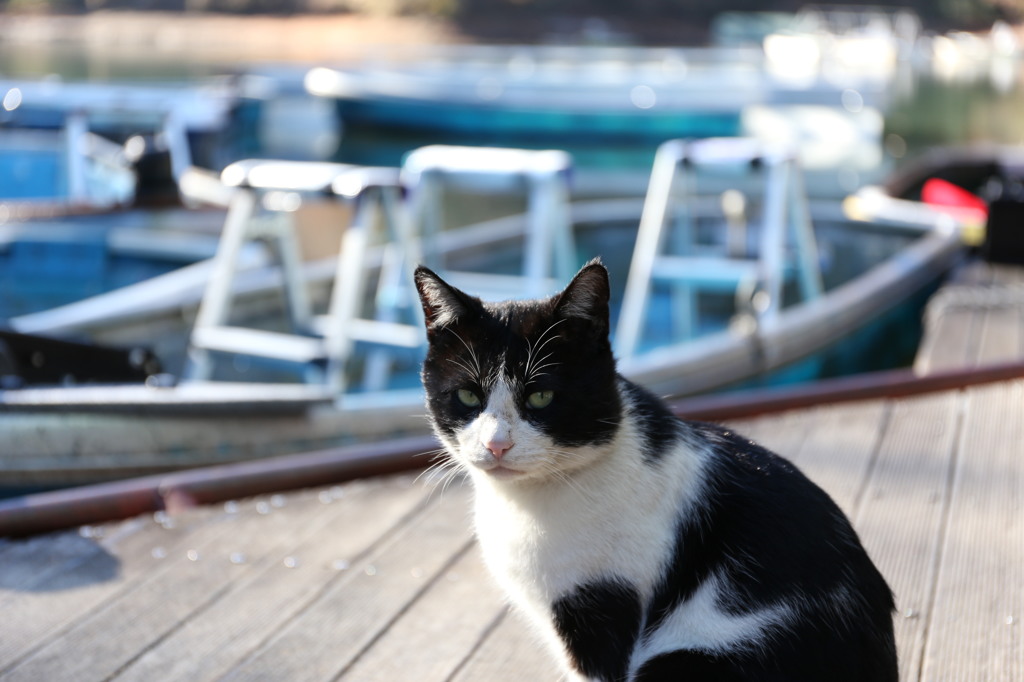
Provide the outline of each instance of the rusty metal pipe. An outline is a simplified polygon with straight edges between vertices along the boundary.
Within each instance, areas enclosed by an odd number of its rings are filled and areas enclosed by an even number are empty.
[[[424,454],[436,450],[437,444],[432,436],[422,436],[210,467],[24,496],[0,501],[0,537],[17,537],[134,516],[184,505],[208,504],[273,492],[326,485],[361,477],[381,475],[426,467],[431,459]],[[832,403],[908,396],[1024,377],[1024,362],[1009,362],[918,376],[909,370],[878,372],[822,381],[811,384],[691,398],[674,402],[671,407],[679,415],[693,420],[720,421]]]
[[[166,509],[213,503],[271,492],[298,489],[369,476],[388,474],[426,466],[430,459],[423,454],[437,449],[434,437],[424,436],[376,443],[367,443],[326,450],[195,469],[35,494],[0,501],[0,536],[25,536],[75,526],[97,523]]]
[[[1015,379],[1024,377],[1024,362],[1014,361],[976,367],[942,371],[923,376],[917,375],[911,369],[889,370],[823,380],[814,383],[755,390],[732,394],[727,393],[689,398],[673,402],[670,406],[675,413],[685,418],[711,421],[744,418],[825,404],[833,404],[875,399],[905,397],[932,392],[965,388],[971,386]]]

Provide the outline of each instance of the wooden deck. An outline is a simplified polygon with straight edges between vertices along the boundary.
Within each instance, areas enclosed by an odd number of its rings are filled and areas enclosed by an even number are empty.
[[[7,680],[358,680],[542,681],[559,679],[557,671],[514,614],[508,613],[482,566],[469,531],[468,488],[457,485],[441,491],[404,475],[172,512],[0,544],[0,679]],[[828,405],[736,422],[735,427],[791,458],[834,496],[853,520],[870,552],[898,595],[897,629],[902,680],[1024,680],[1024,406],[1024,380],[906,398]],[[1024,274],[1017,270],[981,267],[968,272],[963,285],[945,288],[934,301],[918,366],[924,371],[1024,357]]]

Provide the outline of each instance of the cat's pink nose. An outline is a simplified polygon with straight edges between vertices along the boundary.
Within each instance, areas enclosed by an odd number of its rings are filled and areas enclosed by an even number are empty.
[[[483,445],[493,454],[495,458],[500,459],[514,445],[508,438],[492,438],[485,441]]]

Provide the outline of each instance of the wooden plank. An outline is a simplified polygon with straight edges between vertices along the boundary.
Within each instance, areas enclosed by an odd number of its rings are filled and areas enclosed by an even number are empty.
[[[809,410],[791,410],[786,412],[740,420],[730,420],[729,427],[742,436],[756,442],[789,459],[798,451],[806,437],[809,426],[814,420],[808,416]]]
[[[828,492],[848,515],[852,515],[877,452],[879,434],[888,419],[888,401],[876,400],[833,406],[825,406],[730,422],[737,432],[749,437],[790,460],[810,478]]]
[[[1018,360],[1024,355],[1024,348],[1018,342],[1022,308],[1024,304],[1024,268],[977,264],[963,271],[957,282],[940,291],[930,302],[926,322],[926,331],[915,367],[919,372],[928,373],[966,365],[971,366]],[[1003,344],[992,341],[1003,339]]]
[[[161,525],[147,520],[147,530],[141,534],[147,541],[144,547],[125,547],[124,554],[116,553],[115,558],[132,564],[131,576],[126,580],[119,577],[107,583],[101,599],[96,599],[91,609],[53,635],[43,639],[35,651],[7,673],[4,679],[84,679],[96,676],[102,678],[116,671],[121,664],[184,618],[197,600],[201,602],[215,589],[201,578],[201,567],[215,565],[212,561],[199,562],[215,554],[211,549],[231,531],[234,538],[239,528],[226,512],[213,523],[202,526],[178,538],[163,536]],[[172,533],[179,527],[176,520],[167,522]],[[36,599],[29,604],[37,609],[43,605]],[[242,534],[252,533],[252,529],[242,528]]]
[[[31,591],[62,574],[72,575],[84,584],[94,580],[105,573],[112,574],[116,569],[116,563],[95,539],[83,535],[76,530],[67,532],[33,537],[20,542],[10,544],[0,551],[0,565],[3,569],[0,573],[0,611],[4,610],[7,603],[20,592]]]
[[[464,488],[450,488],[425,512],[416,516],[387,544],[348,571],[344,579],[331,585],[261,648],[229,672],[223,679],[290,681],[335,679],[374,643],[407,608],[471,543],[468,516],[468,491]]]
[[[269,638],[355,565],[359,564],[407,516],[422,509],[426,490],[406,475],[398,478],[352,484],[319,491],[317,497],[324,510],[311,509],[300,518],[289,522],[289,530],[302,529],[293,540],[286,538],[281,551],[261,559],[250,556],[248,547],[234,560],[256,564],[253,572],[232,581],[221,598],[207,608],[191,616],[175,631],[155,644],[122,670],[117,680],[210,680],[218,678]]]
[[[546,647],[532,631],[524,618],[514,612],[506,612],[489,632],[480,646],[451,680],[451,682],[512,682],[562,680],[562,670]]]
[[[855,518],[858,504],[877,457],[880,439],[888,423],[891,403],[879,400],[836,406],[826,406],[804,412],[809,422],[806,435],[800,446],[792,455],[792,461],[807,475],[827,492],[851,519]]]
[[[952,281],[953,286],[959,285],[976,286],[989,286],[995,281],[997,267],[983,260],[978,259],[971,261],[954,271]]]
[[[902,680],[917,680],[930,610],[943,516],[948,501],[948,486],[957,425],[958,397],[953,392],[894,401],[886,431],[866,487],[855,512],[854,523],[867,550],[895,593],[897,608],[895,627]]]
[[[1013,265],[997,265],[987,264],[988,276],[992,282],[1005,286],[1020,286],[1024,285],[1024,268]]]
[[[177,629],[194,614],[207,608],[221,598],[233,581],[243,580],[263,561],[282,558],[280,554],[298,527],[300,537],[320,527],[317,520],[310,517],[309,508],[318,504],[314,495],[292,497],[276,496],[247,502],[240,513],[222,513],[215,523],[205,524],[186,536],[187,544],[178,543],[174,549],[130,558],[150,565],[139,567],[140,577],[110,594],[89,613],[48,641],[6,673],[6,679],[18,680],[107,678],[134,660],[139,654]],[[243,553],[250,559],[244,563],[232,562],[231,555]]]
[[[1009,305],[985,311],[981,325],[978,354],[979,363],[990,363],[1019,360],[1024,356],[1024,297],[1024,289],[1022,287],[1020,305]]]
[[[484,565],[475,543],[449,569],[438,575],[428,590],[342,675],[341,679],[363,682],[391,682],[408,678],[413,670],[418,682],[445,681],[450,679],[486,635],[504,617],[505,609],[502,597]]]
[[[1024,459],[1019,446],[1024,440],[1024,382],[1017,382],[970,389],[946,535],[923,669],[923,680],[1024,680],[1024,516]]]
[[[945,304],[940,303],[942,294],[940,292],[932,301],[927,310],[924,335],[914,365],[915,371],[921,374],[933,374],[941,371],[977,365],[976,350],[980,328],[980,315],[977,311],[949,302]]]
[[[2,574],[38,571],[35,578],[11,588],[0,588],[0,608],[5,615],[0,621],[0,675],[110,600],[133,589],[150,575],[158,556],[185,552],[195,532],[211,525],[219,527],[218,522],[223,513],[219,508],[202,508],[173,517],[159,516],[162,524],[147,516],[89,531],[83,536],[76,531],[44,536],[24,546],[31,551],[11,557],[3,566]],[[70,555],[57,569],[46,568],[54,551]]]

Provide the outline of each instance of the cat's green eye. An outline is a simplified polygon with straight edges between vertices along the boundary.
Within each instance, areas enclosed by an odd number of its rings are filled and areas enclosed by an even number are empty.
[[[479,407],[481,403],[479,396],[469,389],[459,389],[457,393],[457,398],[464,406],[473,408],[474,407]]]
[[[527,405],[534,409],[541,409],[550,405],[554,397],[554,392],[550,390],[545,390],[532,393],[527,397]]]

